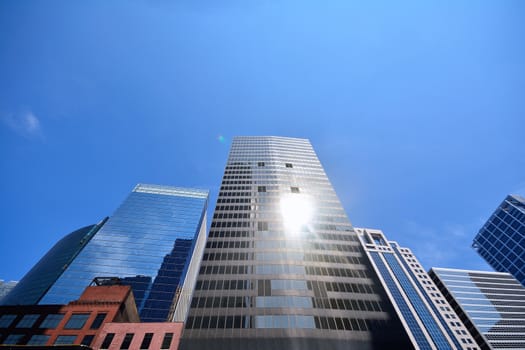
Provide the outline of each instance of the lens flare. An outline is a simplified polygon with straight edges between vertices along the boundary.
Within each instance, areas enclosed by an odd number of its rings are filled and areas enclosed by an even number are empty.
[[[308,225],[312,218],[313,210],[313,206],[308,197],[298,194],[291,194],[280,199],[280,209],[286,232],[293,234],[298,234],[304,226]]]

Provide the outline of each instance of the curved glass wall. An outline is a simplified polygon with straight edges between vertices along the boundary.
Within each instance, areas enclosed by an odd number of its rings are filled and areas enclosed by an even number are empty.
[[[96,233],[104,223],[106,218],[101,223],[84,227],[73,232],[67,235],[54,245],[48,252],[23,278],[7,296],[2,301],[2,305],[28,305],[37,304],[53,284],[62,274],[74,259]]]

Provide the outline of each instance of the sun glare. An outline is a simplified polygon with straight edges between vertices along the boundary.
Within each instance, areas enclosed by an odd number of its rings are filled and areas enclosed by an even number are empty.
[[[289,233],[296,234],[306,225],[308,225],[311,220],[313,212],[313,207],[310,200],[303,195],[297,194],[292,194],[281,198],[280,205],[281,214],[283,218],[285,228]]]

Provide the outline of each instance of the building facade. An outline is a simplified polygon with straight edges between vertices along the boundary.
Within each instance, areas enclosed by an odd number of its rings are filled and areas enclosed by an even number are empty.
[[[104,324],[101,330],[93,342],[93,349],[122,350],[122,349],[141,350],[177,350],[178,348],[183,327],[183,322],[163,322],[133,323],[113,322]]]
[[[65,304],[69,301],[77,299],[85,288],[95,277],[118,277],[123,283],[132,287],[141,320],[148,322],[160,322],[168,320],[184,320],[188,309],[195,280],[206,237],[206,212],[208,191],[155,185],[139,184],[117,210],[92,237],[40,300],[39,304]]]
[[[54,245],[40,261],[32,268],[3,300],[0,300],[0,305],[30,305],[37,304],[61,275],[102,226],[106,219],[97,224],[84,227],[73,232],[67,235]]]
[[[409,248],[401,247],[395,242],[388,240],[382,231],[374,229],[355,228],[362,240],[366,251],[395,309],[402,321],[403,325],[416,349],[457,349],[472,350],[479,349],[477,344],[439,290],[430,278]]]
[[[461,319],[477,342],[481,349],[525,349],[525,289],[514,277],[507,273],[462,270],[439,268],[432,268],[429,274]]]
[[[503,272],[507,272],[513,275],[521,284],[525,286],[525,198],[515,195],[509,195],[505,199],[488,220],[475,237],[473,243],[473,247],[496,271]]]
[[[80,298],[65,305],[46,305],[0,306],[0,343],[3,347],[11,345],[36,346],[40,347],[58,345],[62,346],[73,345],[82,345],[91,348],[103,325],[108,322],[138,322],[139,318],[130,286],[112,285],[110,286],[91,286],[85,289]]]
[[[4,280],[0,280],[0,305],[2,305],[2,299],[8,295],[11,291],[17,284],[19,282],[15,281],[4,282]]]
[[[309,141],[304,139],[277,137],[236,137],[233,141],[224,174],[189,315],[181,342],[181,349],[320,349],[347,349],[413,348],[390,304],[342,207]]]

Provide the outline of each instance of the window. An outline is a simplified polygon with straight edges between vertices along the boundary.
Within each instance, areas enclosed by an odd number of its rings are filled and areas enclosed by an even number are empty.
[[[89,314],[73,314],[68,321],[64,327],[64,329],[82,329],[86,322],[89,317]]]
[[[60,323],[64,316],[64,314],[48,314],[42,323],[41,323],[39,328],[44,328],[53,329],[57,328],[58,324]]]
[[[75,341],[77,337],[77,335],[59,335],[56,339],[54,345],[61,345],[70,344],[74,344]]]
[[[90,327],[90,329],[99,329],[107,314],[108,313],[98,313],[92,323]]]
[[[85,335],[81,342],[81,345],[90,346],[93,340],[95,335]]]
[[[0,317],[0,328],[8,328],[15,319],[16,317],[16,315],[12,314],[5,314]]]
[[[298,193],[300,192],[298,187],[291,187],[291,192],[294,193]]]
[[[37,334],[38,335],[33,335],[27,343],[26,345],[46,345],[50,337],[49,335],[45,335]]]
[[[20,344],[21,341],[24,336],[23,334],[11,334],[7,336],[8,337],[4,340],[3,344],[16,345]]]
[[[266,186],[258,186],[258,192],[266,192]]]
[[[173,336],[173,333],[165,333],[163,341],[161,347],[161,349],[168,349],[170,348]]]
[[[126,333],[126,334],[120,347],[120,349],[129,349],[130,345],[134,335],[134,333]]]
[[[140,349],[146,350],[147,348],[148,350],[151,343],[153,335],[153,333],[146,333],[144,336],[144,337],[141,344]]]
[[[258,222],[258,231],[268,231],[268,222]]]
[[[34,323],[36,322],[40,315],[38,314],[26,314],[28,315],[24,315],[23,317],[18,323],[16,327],[17,328],[29,328],[33,327]]]
[[[258,162],[258,166],[260,167],[265,166],[265,163],[263,162]]]
[[[286,168],[293,168],[293,164],[291,163],[285,163]]]
[[[101,346],[101,349],[109,349],[109,345],[110,346],[115,335],[114,333],[108,333],[105,337]]]

